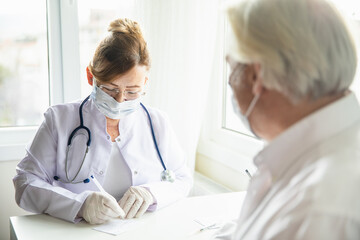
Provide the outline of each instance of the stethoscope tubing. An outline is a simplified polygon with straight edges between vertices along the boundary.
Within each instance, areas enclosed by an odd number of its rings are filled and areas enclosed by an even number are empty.
[[[91,132],[85,125],[84,127],[83,120],[83,116],[82,111],[83,105],[87,102],[90,97],[90,94],[88,97],[84,99],[79,108],[80,125],[78,127],[73,130],[68,139],[68,141],[67,146],[69,147],[73,138],[77,131],[81,129],[85,129],[87,131],[88,135],[87,147],[90,147],[91,141]]]
[[[73,130],[70,135],[68,139],[67,147],[66,151],[65,168],[65,172],[67,180],[67,181],[61,180],[58,176],[54,176],[55,181],[60,181],[64,183],[80,183],[82,182],[87,183],[89,182],[89,178],[87,178],[82,181],[74,181],[78,175],[82,168],[87,154],[91,143],[91,133],[90,129],[85,126],[83,122],[83,115],[82,110],[85,103],[89,100],[90,96],[90,95],[84,99],[79,108],[80,125]],[[87,147],[83,158],[80,166],[77,172],[74,177],[70,180],[68,176],[68,170],[67,166],[68,160],[68,152],[71,145],[72,140],[77,131],[81,130],[79,129],[85,129],[88,135]],[[164,170],[165,173],[167,170],[161,155],[155,136],[152,120],[150,115],[146,107],[141,103],[140,104],[141,106],[145,111],[149,120],[149,121],[152,137],[155,147],[157,153],[162,166]]]
[[[158,155],[161,163],[164,170],[165,171],[166,171],[166,167],[163,160],[159,150],[158,145],[156,140],[154,131],[153,127],[152,120],[148,111],[145,106],[141,103],[140,104],[145,111],[148,117],[150,125],[153,141]]]

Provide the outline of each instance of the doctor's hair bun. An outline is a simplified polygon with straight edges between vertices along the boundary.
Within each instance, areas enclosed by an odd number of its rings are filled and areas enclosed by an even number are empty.
[[[138,37],[143,38],[141,30],[139,24],[135,21],[130,20],[126,18],[124,19],[117,19],[111,22],[108,28],[108,31],[117,34],[115,33],[131,34]]]
[[[95,78],[102,82],[110,82],[129,71],[135,66],[145,66],[148,70],[150,67],[150,59],[147,47],[147,44],[144,38],[138,23],[129,19],[123,18],[125,19],[116,19],[109,24],[108,31],[111,33],[99,43],[92,60],[89,65],[89,70]]]

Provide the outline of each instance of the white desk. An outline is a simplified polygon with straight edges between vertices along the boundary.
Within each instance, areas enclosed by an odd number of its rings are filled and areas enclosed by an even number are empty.
[[[216,217],[229,220],[237,218],[246,192],[235,192],[222,194],[187,198],[179,201],[174,204],[152,213],[147,213],[143,215],[144,224],[140,225],[138,229],[129,231],[116,236],[96,231],[92,229],[95,226],[82,222],[76,224],[70,223],[44,214],[10,217],[10,228],[11,240],[24,240],[33,239],[40,240],[45,239],[58,240],[70,240],[74,239],[79,240],[84,239],[88,240],[111,239],[124,239],[128,240],[151,239],[164,239],[168,240],[179,239],[209,239],[215,230],[208,230],[200,232],[200,225],[194,222],[194,219],[209,217]]]

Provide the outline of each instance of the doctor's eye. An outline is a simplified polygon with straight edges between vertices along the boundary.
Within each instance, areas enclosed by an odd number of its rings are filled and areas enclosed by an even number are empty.
[[[139,95],[140,97],[139,92],[138,92],[128,91],[130,92],[125,92],[125,98],[129,100],[133,100],[139,97]]]
[[[100,85],[99,88],[110,95],[117,95],[120,91],[119,89],[115,88],[111,88],[107,86],[103,85]]]
[[[125,98],[129,100],[133,100],[138,98],[143,95],[144,95],[144,92],[140,91],[125,91]]]

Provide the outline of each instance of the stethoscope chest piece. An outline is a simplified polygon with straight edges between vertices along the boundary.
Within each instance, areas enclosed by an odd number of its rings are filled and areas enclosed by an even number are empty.
[[[176,178],[175,175],[176,174],[172,171],[167,169],[167,170],[162,171],[161,176],[161,181],[163,181],[174,182]]]

